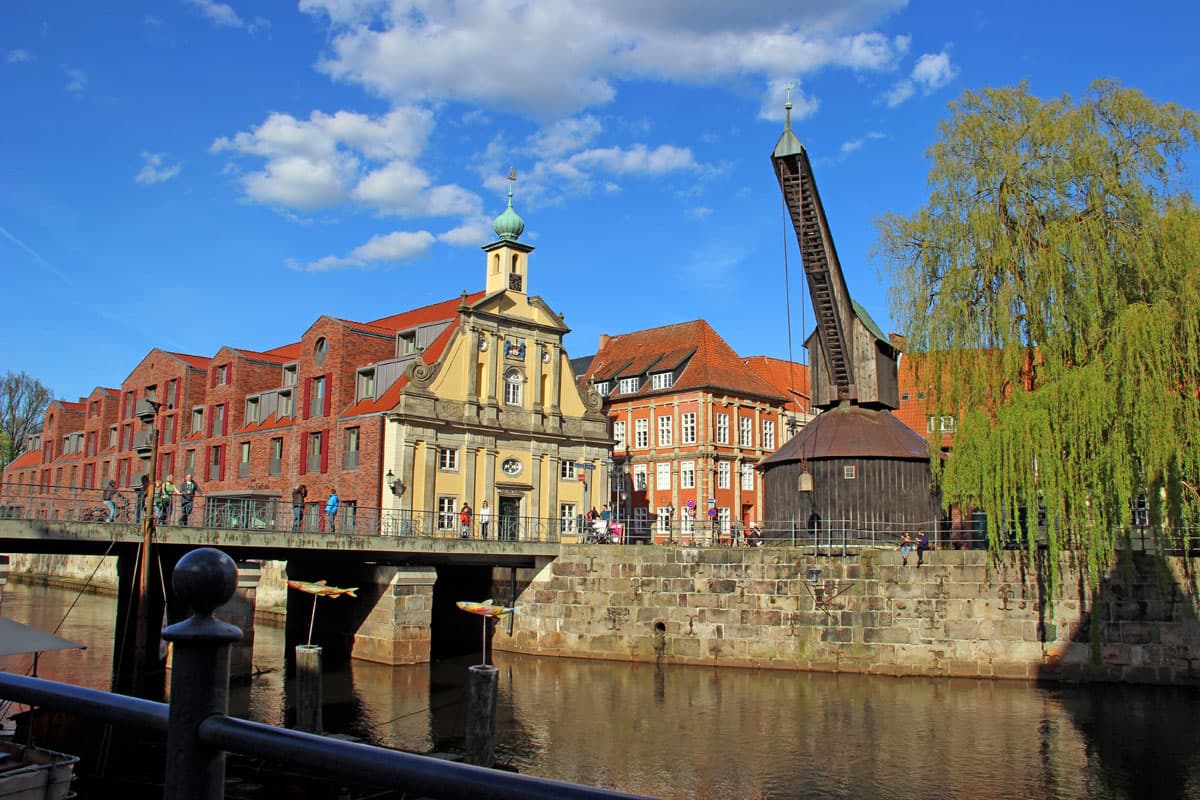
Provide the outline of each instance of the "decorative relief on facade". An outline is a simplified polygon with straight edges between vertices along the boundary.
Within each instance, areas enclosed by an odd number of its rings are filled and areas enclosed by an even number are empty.
[[[505,358],[510,359],[523,361],[525,357],[525,350],[526,346],[523,340],[508,339],[505,343],[505,350],[504,352]]]
[[[415,387],[424,389],[429,387],[437,373],[437,366],[426,364],[420,361],[415,361],[409,364],[405,371],[406,377],[409,383]]]

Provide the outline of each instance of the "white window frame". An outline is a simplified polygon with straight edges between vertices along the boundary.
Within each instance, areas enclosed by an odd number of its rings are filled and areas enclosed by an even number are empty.
[[[661,415],[657,417],[657,443],[659,447],[668,447],[672,446],[673,440],[673,416],[669,415]]]
[[[731,518],[730,507],[719,507],[717,518],[719,531],[724,534],[728,534],[730,530]]]
[[[681,444],[694,444],[697,440],[697,416],[696,412],[686,412],[681,414]]]
[[[667,371],[665,372],[658,372],[651,375],[652,390],[658,390],[670,388],[673,384],[673,372]]]
[[[577,476],[576,469],[576,461],[569,459],[562,459],[560,462],[560,480],[575,480]]]
[[[376,372],[374,368],[358,370],[357,376],[356,401],[361,401],[365,399],[375,399],[376,391]]]
[[[719,413],[716,415],[715,430],[715,434],[716,442],[720,444],[729,444],[729,415],[726,413]]]
[[[739,415],[739,446],[744,447],[753,447],[753,418],[745,415]]]
[[[611,389],[611,385],[609,381],[603,381],[595,384],[595,391],[602,397],[608,397]]]
[[[633,394],[637,392],[639,388],[639,377],[635,376],[633,377],[621,378],[619,382],[619,394]]]
[[[857,480],[856,466],[854,465],[843,465],[843,478],[846,480]]]
[[[722,489],[730,489],[730,462],[726,461],[719,461],[717,467],[717,488]]]
[[[740,480],[742,490],[754,490],[754,468],[752,464],[748,463],[743,463],[740,469],[741,473]]]
[[[775,421],[772,419],[762,419],[762,445],[763,449],[773,450],[776,446],[775,441]]]
[[[560,519],[561,532],[566,533],[573,533],[577,532],[577,508],[575,503],[560,503]]]
[[[679,461],[680,489],[695,489],[695,462],[691,460]]]
[[[260,396],[254,396],[246,399],[246,407],[244,417],[244,424],[256,423],[260,421],[259,416],[260,400]]]
[[[515,369],[510,369],[505,373],[504,380],[504,392],[505,404],[509,406],[522,406],[522,379],[519,371]]]
[[[670,506],[661,506],[656,509],[656,519],[658,532],[669,536],[671,532],[672,517],[670,511]]]
[[[656,480],[655,487],[656,491],[669,491],[671,488],[671,462],[658,462],[656,465]]]
[[[437,520],[438,530],[444,531],[449,530],[455,530],[458,522],[458,513],[456,508],[457,502],[457,498],[453,496],[439,496],[437,501],[438,505],[437,510]]]
[[[295,416],[295,412],[294,391],[290,390],[278,392],[277,398],[277,417],[281,419],[284,418],[290,418]]]
[[[633,491],[644,491],[648,488],[647,473],[647,466],[644,464],[635,464],[633,470]]]
[[[439,471],[456,472],[459,470],[458,448],[442,447],[438,449],[438,467]]]
[[[649,420],[645,418],[635,420],[635,449],[646,449],[649,445],[649,439],[648,430]]]
[[[625,436],[626,438],[626,423],[623,421],[613,421],[613,429],[614,449],[618,450],[622,450],[626,449]]]

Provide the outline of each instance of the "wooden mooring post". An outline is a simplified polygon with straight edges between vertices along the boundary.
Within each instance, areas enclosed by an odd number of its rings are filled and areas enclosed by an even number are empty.
[[[489,768],[493,766],[495,757],[495,723],[498,681],[498,668],[493,665],[473,665],[469,668],[468,687],[468,702],[466,736],[466,763]]]
[[[323,732],[322,708],[323,704],[322,671],[322,646],[309,645],[296,645],[295,652],[297,708],[296,721],[296,729],[319,734]]]

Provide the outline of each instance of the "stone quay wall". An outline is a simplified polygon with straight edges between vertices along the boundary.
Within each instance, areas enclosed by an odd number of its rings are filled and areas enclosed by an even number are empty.
[[[1044,578],[1017,553],[1004,553],[998,561],[984,551],[934,551],[918,569],[915,552],[904,567],[895,551],[866,551],[850,556],[813,556],[811,549],[772,547],[749,548],[621,547],[601,546],[564,547],[560,557],[524,578],[511,635],[506,624],[496,626],[494,649],[544,655],[723,666],[882,674],[1200,685],[1200,630],[1197,577],[1200,560],[1135,554],[1121,557],[1093,594],[1064,554],[1062,578],[1052,604],[1044,596]]]

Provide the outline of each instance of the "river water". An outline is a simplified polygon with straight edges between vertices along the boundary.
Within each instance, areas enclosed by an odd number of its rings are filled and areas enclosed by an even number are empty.
[[[1024,682],[879,677],[615,663],[495,654],[500,676],[496,760],[523,773],[673,799],[880,798],[1200,798],[1200,692],[1193,689],[1099,685],[1047,686]],[[381,745],[424,753],[462,751],[465,714],[465,671],[474,658],[400,669],[357,661],[325,677],[325,731],[352,734]],[[109,688],[115,599],[9,583],[0,610],[4,616],[49,630],[60,625],[58,635],[87,644],[89,650],[46,653],[39,660],[39,676],[104,689]],[[288,684],[283,675],[283,631],[260,625],[255,644],[256,678],[231,694],[231,713],[275,725],[289,724]],[[26,672],[33,659],[13,656],[0,661],[8,671]]]

